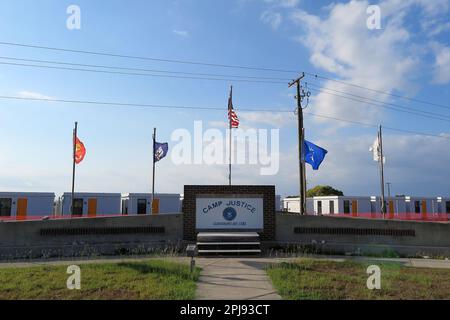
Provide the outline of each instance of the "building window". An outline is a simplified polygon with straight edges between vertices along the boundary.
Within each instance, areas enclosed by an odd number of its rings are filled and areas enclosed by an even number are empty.
[[[329,202],[329,210],[330,214],[334,214],[335,213],[334,208],[334,202],[335,201],[331,200]]]
[[[146,214],[146,207],[147,203],[146,199],[138,199],[137,202],[137,214]]]
[[[415,213],[420,213],[420,201],[414,201],[415,209]]]
[[[349,200],[345,200],[343,201],[344,207],[344,214],[349,214],[350,212],[350,202]]]
[[[450,214],[450,201],[446,201],[446,213]]]
[[[12,199],[10,198],[0,198],[0,216],[11,216],[11,209]]]
[[[81,198],[75,198],[74,201],[73,206],[73,210],[72,215],[78,216],[82,216],[83,214],[83,199]]]
[[[318,201],[317,204],[317,212],[318,214],[322,214],[322,201]]]

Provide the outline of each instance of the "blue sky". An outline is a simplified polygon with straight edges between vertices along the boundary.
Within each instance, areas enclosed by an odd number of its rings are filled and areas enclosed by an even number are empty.
[[[0,41],[129,55],[305,71],[383,91],[448,106],[450,98],[450,1],[390,0],[375,2],[381,9],[381,30],[369,30],[366,26],[368,1],[246,0],[224,1],[190,0],[182,1],[47,1],[2,1],[0,5]],[[151,188],[151,136],[153,127],[158,127],[158,140],[171,142],[171,133],[178,128],[193,129],[194,120],[202,120],[206,128],[225,123],[229,85],[234,87],[234,103],[243,127],[280,129],[280,172],[275,176],[261,176],[256,165],[235,165],[233,181],[238,184],[274,184],[281,195],[296,194],[298,188],[296,123],[294,114],[269,112],[240,112],[239,109],[293,110],[295,106],[294,93],[287,83],[297,73],[281,73],[146,61],[0,45],[0,56],[135,68],[160,69],[175,71],[286,78],[286,83],[255,83],[148,77],[43,69],[0,64],[0,95],[172,105],[223,107],[224,111],[177,110],[69,104],[55,102],[0,100],[0,191],[69,191],[71,184],[71,135],[74,120],[79,122],[79,136],[87,148],[87,157],[77,168],[77,191],[146,192]],[[313,95],[306,111],[339,118],[435,134],[443,137],[431,137],[386,130],[384,137],[386,157],[386,180],[391,182],[394,194],[449,195],[450,185],[450,135],[449,122],[415,116],[311,90]],[[376,134],[376,129],[305,115],[306,138],[330,151],[319,171],[307,171],[308,185],[330,184],[350,195],[374,195],[380,193],[377,166],[368,150]],[[184,184],[227,184],[227,165],[174,165],[169,156],[157,164],[156,192],[181,192]],[[310,84],[450,117],[450,109],[421,104],[334,82],[306,77]],[[66,29],[67,8],[72,3],[81,8],[81,30]]]

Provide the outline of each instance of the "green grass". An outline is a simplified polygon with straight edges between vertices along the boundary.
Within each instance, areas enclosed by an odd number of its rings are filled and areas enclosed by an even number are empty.
[[[297,300],[302,299],[324,299],[329,300],[340,299],[450,299],[450,270],[406,267],[396,263],[369,262],[365,263],[347,261],[341,262],[302,259],[292,263],[282,263],[273,265],[267,268],[267,272],[274,286],[283,299]],[[381,290],[371,290],[367,289],[366,283],[369,276],[366,272],[367,267],[372,264],[378,265],[381,270]]]
[[[193,299],[195,295],[196,285],[200,269],[196,268],[191,276],[188,265],[161,260],[151,260],[143,262],[101,263],[85,264],[80,264],[81,274],[81,290],[67,290],[66,281],[70,275],[66,273],[68,265],[64,266],[42,266],[19,268],[0,268],[0,299],[99,299],[103,300],[118,299],[144,299],[155,300],[178,299]]]

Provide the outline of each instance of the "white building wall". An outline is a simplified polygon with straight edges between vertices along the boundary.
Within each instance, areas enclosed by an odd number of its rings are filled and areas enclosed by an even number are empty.
[[[296,198],[284,198],[283,201],[283,210],[289,212],[295,213],[299,213],[300,211],[300,206],[299,199],[298,197]]]
[[[75,193],[75,199],[79,198],[83,199],[83,216],[87,216],[88,212],[88,203],[89,199],[97,199],[97,207],[96,214],[120,214],[120,209],[121,193]],[[66,216],[70,215],[71,201],[71,193],[63,193],[62,215]]]
[[[159,199],[159,214],[173,213],[177,213],[181,212],[181,199],[180,194],[158,193],[160,194],[155,194],[155,199]],[[125,204],[128,208],[127,214],[132,215],[137,214],[138,206],[138,199],[146,199],[146,214],[151,214],[151,201],[152,195],[149,193],[130,193],[122,195],[122,200],[126,201],[121,203],[123,205]],[[123,207],[121,212],[124,212]]]
[[[440,214],[450,214],[450,197],[437,197],[436,200],[436,212],[438,212]]]
[[[286,198],[282,199],[282,210],[285,211],[293,213],[299,213],[300,211],[300,204],[298,196],[297,198]],[[307,214],[314,214],[314,206],[313,199],[311,198],[307,198],[306,201],[306,210]]]
[[[54,193],[27,192],[0,192],[0,198],[7,198],[11,199],[11,217],[16,217],[17,209],[17,205],[18,199],[23,198],[27,199],[27,203],[26,216],[53,216],[53,210],[55,195]]]
[[[381,201],[379,196],[323,196],[319,197],[307,198],[307,210],[308,214],[318,214],[319,200],[322,204],[322,214],[330,214],[332,210],[330,210],[330,201],[334,201],[334,214],[344,214],[344,201],[349,201],[349,215],[352,215],[352,203],[356,200],[357,208],[357,215],[368,216],[372,213],[380,214],[381,210]],[[448,202],[450,207],[450,197],[441,197],[441,206],[438,205],[438,198],[434,197],[400,196],[402,197],[386,197],[386,214],[389,215],[391,211],[389,206],[393,205],[393,210],[394,216],[403,215],[406,213],[415,213],[415,201],[419,201],[419,213],[422,214],[422,202],[426,201],[426,214],[431,215],[446,212],[446,203]],[[285,211],[292,212],[299,212],[299,202],[298,198],[285,198],[283,201],[283,207]],[[309,205],[308,201],[312,201]]]

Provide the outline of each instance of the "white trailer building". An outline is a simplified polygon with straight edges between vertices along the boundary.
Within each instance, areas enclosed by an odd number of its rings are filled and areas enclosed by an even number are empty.
[[[76,192],[74,195],[74,206],[73,215],[78,216],[88,216],[93,217],[99,214],[107,215],[108,214],[120,214],[121,193],[80,193]],[[71,211],[72,198],[70,192],[65,192],[62,197],[62,216],[71,216]]]
[[[443,214],[450,214],[450,197],[437,197],[436,200],[437,212]]]
[[[121,211],[123,215],[148,214],[152,213],[151,207],[151,203],[152,193],[129,193],[127,194],[122,194]],[[180,194],[162,193],[157,193],[155,197],[153,214],[180,213],[181,211],[181,199]]]
[[[287,197],[282,200],[282,211],[294,213],[299,213],[300,211],[300,198],[298,197]],[[314,210],[313,203],[313,198],[307,198],[306,201],[306,212],[309,214],[313,214]]]
[[[425,215],[428,214],[435,214],[442,213],[439,207],[439,197],[430,197],[408,196],[404,196],[405,202],[405,212]],[[441,200],[442,202],[442,197]]]
[[[320,197],[314,197],[314,214],[348,214],[352,216],[367,216],[379,214],[381,211],[381,197],[377,196],[324,196]],[[399,215],[414,212],[418,213],[429,212],[434,205],[431,198],[420,197],[420,201],[415,198],[400,196],[396,196],[394,197],[385,197],[386,209],[386,214],[392,218]],[[414,208],[409,205],[411,201],[413,201]]]
[[[381,212],[381,198],[378,196],[319,196],[307,199],[307,213],[319,215],[334,214],[348,214],[351,216],[375,216]],[[446,213],[450,213],[450,199],[441,197],[394,196],[396,197],[385,197],[386,207],[386,213],[389,218],[393,218],[397,216],[404,216],[418,214],[424,217]],[[290,212],[299,212],[299,198],[285,198],[283,201],[283,210]]]
[[[18,219],[25,219],[29,216],[53,216],[53,210],[55,195],[54,193],[28,192],[0,192],[0,218],[7,217],[14,217]]]

